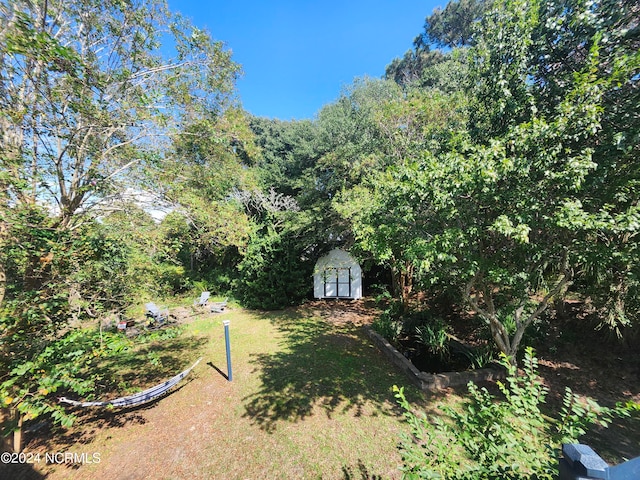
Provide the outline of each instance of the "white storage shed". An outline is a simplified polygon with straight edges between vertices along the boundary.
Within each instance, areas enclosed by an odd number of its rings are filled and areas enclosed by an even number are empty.
[[[350,254],[343,250],[339,249],[335,249],[319,259],[315,266],[314,275],[314,297],[319,299],[326,298],[343,298],[356,299],[362,297],[362,271],[360,265]]]

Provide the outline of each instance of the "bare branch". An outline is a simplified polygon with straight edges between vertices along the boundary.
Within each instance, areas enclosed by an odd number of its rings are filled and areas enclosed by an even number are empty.
[[[270,188],[268,195],[258,190],[249,191],[245,190],[237,190],[230,196],[245,206],[247,209],[256,211],[257,213],[268,212],[274,212],[291,211],[296,212],[300,210],[296,200],[293,197],[276,192],[274,188]]]

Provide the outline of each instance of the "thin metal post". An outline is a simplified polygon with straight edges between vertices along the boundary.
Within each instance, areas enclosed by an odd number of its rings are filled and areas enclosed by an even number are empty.
[[[229,327],[230,321],[228,320],[223,321],[225,336],[226,351],[227,363],[227,373],[228,371],[227,377],[228,381],[232,381],[232,370],[231,357],[230,346]]]

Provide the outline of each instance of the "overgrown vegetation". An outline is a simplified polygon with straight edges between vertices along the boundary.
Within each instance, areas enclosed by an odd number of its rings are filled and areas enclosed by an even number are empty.
[[[47,414],[66,424],[69,420],[52,400],[62,390],[86,397],[97,391],[91,368],[117,351],[104,346],[117,339],[98,329],[103,317],[134,311],[143,301],[204,289],[237,299],[250,308],[275,309],[301,303],[310,295],[313,264],[325,252],[337,246],[348,248],[365,266],[387,274],[395,308],[378,319],[375,326],[392,341],[403,332],[401,316],[428,309],[428,299],[446,298],[444,309],[458,308],[481,322],[495,349],[515,360],[535,325],[561,317],[564,296],[588,302],[599,327],[627,340],[638,331],[640,311],[640,218],[638,157],[640,145],[640,41],[637,3],[630,0],[492,1],[453,1],[428,17],[412,51],[390,63],[385,79],[359,78],[312,120],[285,122],[248,116],[233,95],[239,68],[221,42],[169,10],[164,0],[43,2],[0,0],[0,398],[5,412],[32,417]],[[447,316],[439,323],[426,323],[408,330],[439,356],[447,356]]]
[[[536,358],[532,349],[527,347],[523,361],[523,371],[520,375],[511,361],[503,354],[501,363],[508,371],[506,383],[498,382],[501,395],[498,399],[485,388],[481,388],[472,383],[468,385],[469,397],[461,407],[442,406],[438,415],[416,414],[405,397],[403,388],[394,387],[395,395],[411,428],[411,436],[405,435],[402,444],[404,478],[479,479],[555,479],[558,475],[558,456],[563,443],[578,443],[578,439],[593,425],[607,426],[614,415],[628,415],[627,408],[623,406],[613,409],[598,405],[595,401],[578,397],[567,388],[563,401],[563,407],[555,418],[543,410],[547,390],[538,374]]]

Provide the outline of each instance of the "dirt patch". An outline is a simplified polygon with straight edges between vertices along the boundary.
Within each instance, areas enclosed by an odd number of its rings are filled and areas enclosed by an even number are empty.
[[[350,324],[357,326],[370,325],[380,313],[373,301],[366,299],[347,300],[345,299],[326,299],[311,301],[306,303],[302,306],[297,308],[299,312],[310,316],[314,316],[335,324],[341,325]]]

